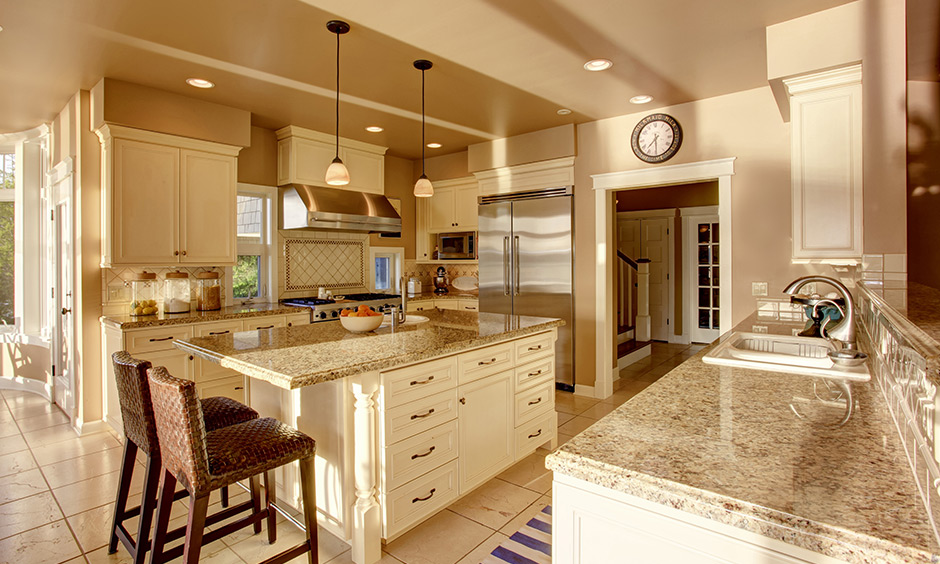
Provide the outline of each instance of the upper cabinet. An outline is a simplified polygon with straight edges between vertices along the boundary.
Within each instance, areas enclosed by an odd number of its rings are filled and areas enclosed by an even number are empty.
[[[789,96],[791,123],[792,252],[794,260],[851,263],[861,258],[863,250],[862,161],[862,72],[860,64],[847,67],[784,80]]]
[[[431,233],[462,231],[476,231],[478,223],[478,199],[479,192],[478,183],[475,178],[470,177],[449,181],[434,182],[434,195],[429,198],[419,199],[419,203],[426,200],[428,208],[427,231]]]
[[[325,181],[326,170],[336,155],[336,141],[335,136],[295,126],[287,126],[277,131],[278,145],[278,186],[296,183],[317,186],[328,186]],[[384,194],[384,156],[387,148],[357,141],[340,138],[339,155],[349,171],[350,183],[345,186],[330,186],[334,188],[370,193]]]
[[[236,258],[236,157],[241,148],[106,124],[96,131],[102,145],[102,266],[153,266],[187,264],[224,266],[234,265]]]

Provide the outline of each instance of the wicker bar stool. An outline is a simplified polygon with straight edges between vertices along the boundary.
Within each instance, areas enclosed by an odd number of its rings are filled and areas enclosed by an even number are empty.
[[[152,368],[149,361],[136,359],[123,350],[112,354],[115,376],[121,408],[125,437],[123,457],[109,545],[109,553],[116,553],[119,540],[131,555],[135,564],[143,563],[150,544],[149,536],[156,504],[161,465],[161,450],[158,442],[147,372]],[[256,419],[260,416],[255,410],[234,400],[223,397],[212,397],[200,401],[208,429],[216,429]],[[146,454],[146,460],[142,499],[139,506],[128,509],[127,502],[138,450]],[[139,523],[136,540],[128,531],[123,522],[139,514]],[[229,510],[237,513],[261,506],[257,498],[254,503],[245,503]],[[182,537],[186,529],[181,528],[170,533],[170,540]],[[224,508],[228,505],[227,488],[221,492]],[[182,498],[188,494],[184,489],[175,498]],[[260,494],[256,491],[253,497],[259,498]],[[260,524],[255,532],[260,532]]]
[[[272,418],[262,418],[210,431],[205,424],[203,410],[197,397],[194,382],[173,377],[162,366],[150,370],[150,385],[158,437],[164,448],[160,496],[156,516],[152,557],[162,562],[182,554],[184,563],[194,564],[198,561],[202,544],[225,536],[246,526],[258,524],[265,518],[268,522],[269,542],[274,543],[273,469],[299,459],[302,494],[307,537],[304,542],[267,559],[261,564],[282,564],[307,552],[309,564],[316,564],[318,549],[314,467],[316,444],[312,438]],[[263,510],[208,532],[204,532],[209,495],[212,491],[246,478],[257,479],[258,474],[264,474],[267,487],[266,505]],[[165,537],[177,480],[189,493],[189,513],[184,546],[164,552]]]

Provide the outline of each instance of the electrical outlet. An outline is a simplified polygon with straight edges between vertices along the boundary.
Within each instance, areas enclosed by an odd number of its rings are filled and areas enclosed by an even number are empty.
[[[768,282],[752,282],[752,296],[768,296]]]
[[[768,333],[768,328],[767,326],[759,325],[753,325],[752,328],[752,332],[755,333],[764,334]]]

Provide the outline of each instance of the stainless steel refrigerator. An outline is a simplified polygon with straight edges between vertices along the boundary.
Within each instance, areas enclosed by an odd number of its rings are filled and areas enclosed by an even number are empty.
[[[566,325],[559,327],[556,345],[556,387],[570,391],[574,390],[573,357],[573,280],[572,187],[564,187],[538,191],[480,197],[478,236],[479,278],[479,309],[484,312],[563,318]]]

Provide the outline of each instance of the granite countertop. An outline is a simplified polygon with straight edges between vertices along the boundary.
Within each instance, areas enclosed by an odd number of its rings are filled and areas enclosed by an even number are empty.
[[[394,332],[386,325],[373,332],[357,334],[347,331],[338,321],[190,339],[176,342],[178,348],[242,373],[271,383],[287,390],[330,381],[369,371],[387,369],[551,329],[565,323],[560,319],[448,310],[423,311],[429,322],[400,327]]]
[[[410,301],[419,301],[439,299],[478,299],[478,291],[463,291],[450,288],[447,294],[436,294],[432,291],[423,292],[416,294],[408,294],[406,298]]]
[[[894,287],[885,287],[882,283],[862,282],[859,285],[863,300],[867,298],[879,304],[881,314],[887,316],[895,326],[903,330],[904,341],[910,345],[935,368],[928,373],[932,376],[940,367],[940,290],[916,283],[910,282]]]
[[[187,324],[264,316],[291,314],[309,314],[309,310],[275,303],[260,303],[256,304],[224,307],[215,311],[195,311],[173,314],[161,313],[157,315],[139,316],[134,316],[126,314],[118,315],[107,315],[100,318],[101,322],[123,330],[154,327],[181,324]]]
[[[895,428],[881,394],[873,382],[851,384],[857,407],[849,422],[838,426],[846,404],[815,399],[830,394],[822,381],[811,377],[703,364],[704,349],[551,454],[545,464],[556,472],[854,563],[940,561],[940,546],[935,539]],[[783,333],[798,325],[749,319],[736,329],[749,331],[755,323]]]

